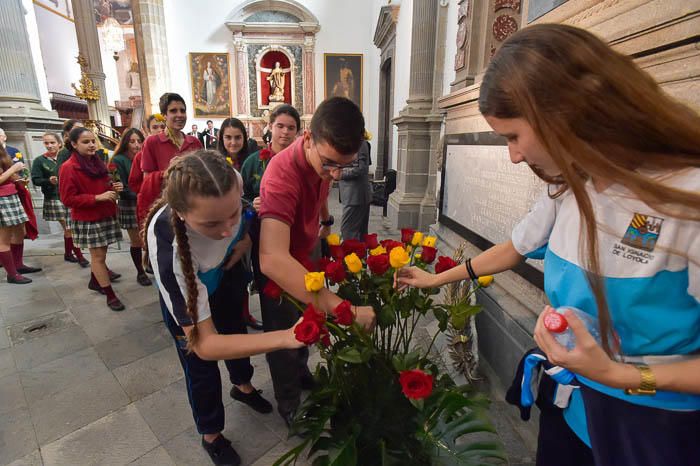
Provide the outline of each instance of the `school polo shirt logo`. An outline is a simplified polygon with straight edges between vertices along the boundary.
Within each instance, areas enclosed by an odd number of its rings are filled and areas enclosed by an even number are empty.
[[[657,217],[635,213],[621,241],[625,245],[651,252],[653,251],[659,236],[664,219]]]

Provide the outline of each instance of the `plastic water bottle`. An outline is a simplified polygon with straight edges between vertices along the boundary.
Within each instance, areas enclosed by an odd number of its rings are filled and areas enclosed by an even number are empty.
[[[589,332],[598,343],[601,341],[597,319],[581,310],[573,307],[566,306],[562,306],[547,314],[544,319],[544,325],[547,330],[552,333],[557,342],[563,346],[569,351],[575,347],[576,343],[576,338],[564,314],[568,310],[572,311],[584,324]]]

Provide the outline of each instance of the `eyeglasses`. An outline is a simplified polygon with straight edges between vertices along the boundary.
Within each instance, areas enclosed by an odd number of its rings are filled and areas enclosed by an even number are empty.
[[[317,153],[322,164],[322,169],[326,171],[337,169],[355,168],[359,166],[359,163],[357,159],[357,154],[353,154],[353,161],[349,163],[345,164],[340,164],[331,160],[327,157],[323,156],[317,149],[315,141],[312,140],[312,143],[316,152]]]

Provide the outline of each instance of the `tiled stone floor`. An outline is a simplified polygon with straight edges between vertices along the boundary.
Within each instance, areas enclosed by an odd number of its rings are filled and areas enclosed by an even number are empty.
[[[35,283],[24,286],[9,285],[4,282],[4,272],[0,271],[0,457],[0,465],[113,465],[122,464],[157,465],[206,465],[212,463],[200,446],[188,403],[183,376],[175,350],[162,321],[155,288],[143,288],[136,283],[127,243],[109,252],[108,261],[111,268],[124,275],[113,287],[126,305],[126,311],[114,313],[105,306],[104,297],[87,289],[89,271],[62,260],[62,239],[60,234],[44,234],[38,241],[26,242],[27,263],[43,266],[43,272],[32,275]],[[269,466],[295,443],[288,439],[286,429],[278,414],[261,415],[228,397],[230,382],[223,380],[227,422],[224,433],[239,451],[245,465]],[[263,355],[251,358],[255,369],[253,383],[273,402],[269,371]],[[531,451],[506,425],[504,438],[516,464],[529,464]],[[372,207],[371,230],[380,232],[382,236],[393,236],[394,231],[384,229],[380,208]],[[341,214],[336,195],[332,201],[332,209],[339,220]],[[251,300],[253,311],[259,315],[258,302],[254,296]],[[502,402],[495,402],[494,409],[505,410]]]

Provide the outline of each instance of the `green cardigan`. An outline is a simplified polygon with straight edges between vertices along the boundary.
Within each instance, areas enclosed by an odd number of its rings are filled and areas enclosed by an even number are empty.
[[[31,180],[35,186],[40,187],[45,199],[49,200],[58,199],[58,186],[49,181],[50,177],[54,176],[58,176],[58,166],[57,161],[41,155],[34,160],[32,164],[31,175]]]
[[[130,190],[128,186],[128,180],[132,165],[132,161],[124,153],[113,156],[111,162],[117,166],[117,171],[119,175],[121,183],[124,185],[124,190],[120,194],[120,198],[124,200],[136,200],[137,194]]]
[[[243,179],[244,189],[243,197],[251,203],[255,198],[260,196],[260,187],[262,176],[269,161],[266,162],[264,166],[260,159],[260,151],[256,151],[248,156],[245,160],[241,168],[241,175]]]

